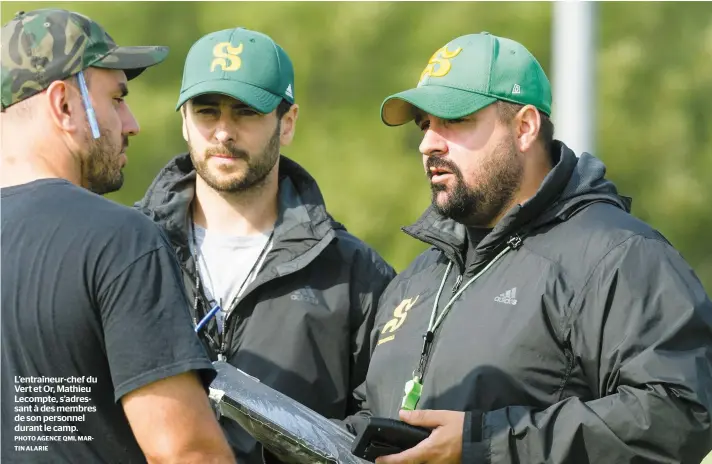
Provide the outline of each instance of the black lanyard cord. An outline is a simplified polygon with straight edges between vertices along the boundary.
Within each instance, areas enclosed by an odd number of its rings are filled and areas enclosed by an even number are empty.
[[[229,312],[239,298],[246,285],[257,270],[260,263],[264,258],[272,240],[274,230],[272,230],[266,242],[245,278],[242,282],[229,307],[226,308]],[[195,286],[196,288],[193,308],[196,315],[198,309],[200,290],[200,285],[201,281],[199,267],[199,248],[198,248],[194,222],[191,219],[191,235],[194,251],[193,255],[195,263]],[[222,298],[219,302],[215,300],[214,287],[211,291],[213,298],[209,303],[214,310],[216,304],[222,311]],[[203,320],[198,325],[202,326],[208,322]],[[214,315],[218,311],[209,311]],[[223,334],[224,332],[224,324],[223,326]]]

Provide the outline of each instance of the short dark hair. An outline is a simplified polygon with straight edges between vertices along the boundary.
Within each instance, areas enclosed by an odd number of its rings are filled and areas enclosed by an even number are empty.
[[[549,116],[539,111],[541,122],[538,138],[541,142],[547,153],[551,152],[554,134],[554,126]],[[524,106],[524,105],[499,100],[496,103],[497,114],[501,122],[508,123],[512,121],[515,116]]]
[[[292,103],[289,103],[286,99],[282,99],[276,109],[276,114],[277,118],[281,120],[282,116],[283,116],[289,111],[292,106]]]

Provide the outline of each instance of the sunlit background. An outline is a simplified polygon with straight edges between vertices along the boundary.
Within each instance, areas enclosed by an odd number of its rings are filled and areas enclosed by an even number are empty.
[[[414,221],[429,204],[429,192],[417,147],[421,136],[414,125],[390,129],[380,122],[379,107],[385,96],[413,86],[432,53],[451,39],[464,34],[485,31],[519,40],[537,57],[552,79],[552,3],[523,2],[2,2],[1,8],[3,24],[17,11],[53,6],[78,11],[101,23],[120,45],[167,45],[172,49],[167,61],[131,82],[128,101],[142,128],[140,135],[131,140],[123,190],[109,197],[128,206],[142,197],[151,180],[170,158],[186,149],[180,130],[180,115],[174,111],[181,80],[183,61],[191,44],[206,33],[239,25],[268,34],[288,51],[296,71],[295,97],[301,108],[294,143],[282,152],[300,163],[317,179],[331,214],[377,250],[400,271],[426,246],[399,230]],[[712,51],[712,3],[655,2],[597,3],[595,41],[594,153],[606,163],[609,176],[624,195],[633,197],[633,214],[656,227],[677,247],[697,272],[709,293],[712,289]]]

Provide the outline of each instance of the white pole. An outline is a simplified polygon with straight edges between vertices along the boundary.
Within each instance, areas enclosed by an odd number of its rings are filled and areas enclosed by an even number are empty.
[[[595,154],[595,120],[596,116],[595,105],[596,54],[595,37],[596,14],[595,1],[554,1],[553,6],[553,65],[552,88],[553,97],[552,112],[552,120],[555,126],[555,137],[562,141],[579,155],[584,151]]]

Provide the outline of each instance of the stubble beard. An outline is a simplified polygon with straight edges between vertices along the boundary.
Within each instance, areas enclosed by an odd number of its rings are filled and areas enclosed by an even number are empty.
[[[100,139],[88,138],[86,155],[83,159],[82,172],[88,190],[99,195],[103,195],[117,191],[123,186],[124,178],[122,167],[119,163],[119,157],[120,153],[124,152],[128,144],[128,136],[123,136],[123,143],[122,148],[112,141],[111,133],[102,129]]]
[[[278,162],[280,155],[280,137],[281,125],[279,122],[275,131],[262,152],[256,156],[251,156],[246,152],[232,145],[224,145],[208,148],[202,157],[198,157],[188,138],[188,145],[190,156],[197,173],[209,187],[216,191],[226,193],[238,193],[256,189],[263,185],[266,181],[268,176]],[[210,157],[218,154],[228,154],[235,158],[244,160],[246,167],[241,175],[232,174],[226,177],[209,166]]]

